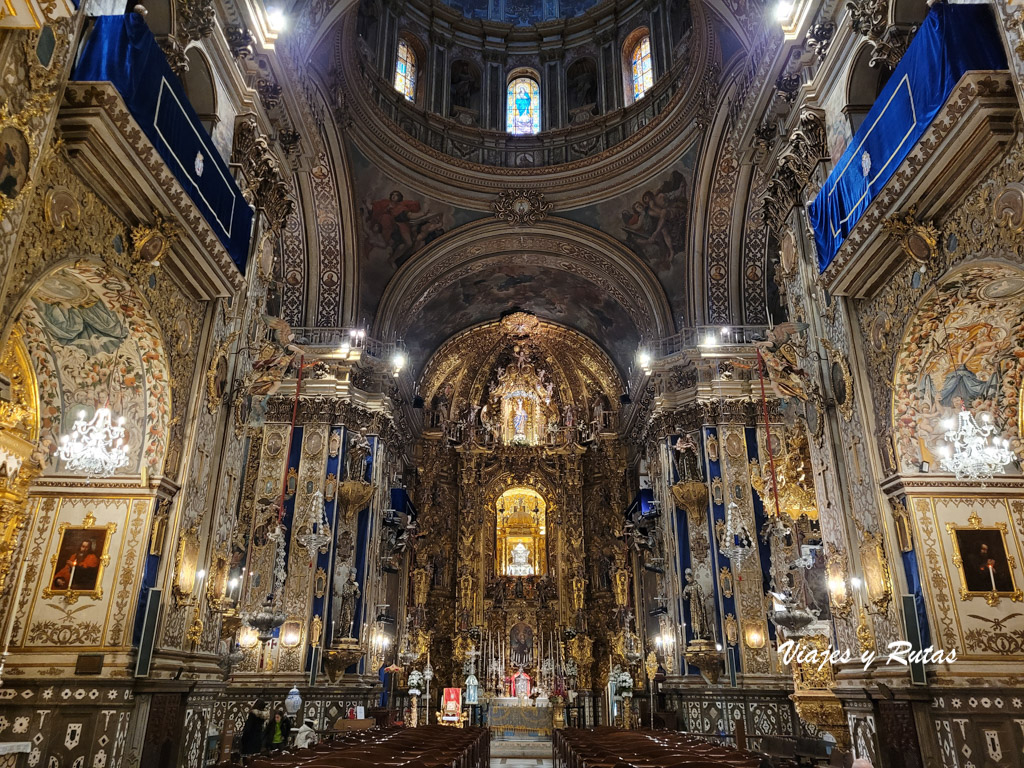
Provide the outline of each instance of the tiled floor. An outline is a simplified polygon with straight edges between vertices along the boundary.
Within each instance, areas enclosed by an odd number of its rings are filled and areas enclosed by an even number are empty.
[[[552,768],[552,759],[514,757],[497,757],[491,759],[491,768]]]

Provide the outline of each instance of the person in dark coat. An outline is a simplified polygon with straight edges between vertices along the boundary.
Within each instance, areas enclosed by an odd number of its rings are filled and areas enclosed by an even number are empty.
[[[263,749],[265,723],[269,717],[269,706],[265,700],[258,699],[250,710],[242,731],[240,743],[240,750],[243,755],[257,754]]]
[[[264,748],[271,750],[281,749],[288,746],[288,738],[291,728],[291,720],[287,718],[282,710],[277,710],[267,723],[264,732]]]

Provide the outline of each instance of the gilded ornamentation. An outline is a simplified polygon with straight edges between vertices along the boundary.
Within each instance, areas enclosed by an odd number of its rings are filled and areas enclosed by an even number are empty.
[[[876,532],[862,532],[859,548],[861,564],[864,576],[864,582],[868,598],[876,607],[879,611],[884,612],[891,598],[892,588],[890,573],[885,553],[881,534]]]
[[[737,620],[733,613],[728,613],[725,618],[725,635],[727,643],[731,646],[735,646],[738,644],[739,632],[739,626]]]
[[[791,695],[798,717],[805,722],[830,734],[835,739],[837,748],[844,750],[850,746],[850,735],[848,723],[841,701],[830,692],[824,691],[797,693]]]
[[[177,227],[162,217],[159,213],[153,212],[154,224],[150,225],[143,224],[133,227],[130,234],[134,261],[129,272],[136,281],[142,283],[160,267],[161,262],[169,251],[173,240],[177,237]]]
[[[546,218],[552,206],[544,200],[544,195],[536,190],[515,189],[501,192],[492,204],[495,218],[504,220],[515,226],[529,225]]]
[[[33,368],[19,328],[14,328],[11,332],[0,360],[0,377],[10,389],[0,404],[0,499],[0,594],[3,594],[21,532],[27,519],[27,496],[29,485],[41,471],[42,456],[36,447],[39,433],[39,419],[36,402],[37,385]]]
[[[323,623],[320,615],[315,615],[312,620],[310,628],[309,641],[312,647],[316,648],[320,646],[321,638],[323,627]]]
[[[733,577],[730,568],[727,566],[721,566],[719,573],[719,582],[723,597],[729,598],[733,597],[734,590]]]
[[[848,576],[846,553],[836,548],[834,544],[830,542],[826,545],[826,571],[827,583],[832,611],[835,615],[844,618],[850,615],[853,603]]]
[[[193,595],[197,573],[200,548],[199,526],[196,524],[181,535],[175,553],[174,571],[175,575],[172,590],[176,604],[180,606],[192,603]]]
[[[853,408],[854,386],[851,372],[846,358],[837,347],[827,339],[821,338],[821,342],[828,354],[831,362],[831,379],[833,394],[837,408],[843,417],[849,422],[853,417]]]
[[[692,480],[671,485],[672,493],[678,506],[687,511],[698,524],[706,518],[708,498],[708,491],[705,483],[697,480]]]
[[[895,214],[886,219],[882,226],[885,233],[897,239],[905,255],[918,265],[928,265],[934,260],[938,253],[938,244],[942,234],[931,221],[924,222],[916,220],[917,212],[916,205],[912,205],[906,214],[901,215]]]
[[[338,506],[343,512],[346,521],[351,521],[355,514],[366,507],[372,497],[375,487],[370,483],[358,480],[347,480],[338,484],[337,491]]]
[[[194,617],[185,635],[186,639],[193,644],[198,645],[202,637],[204,625],[197,613]]]
[[[536,316],[531,313],[525,312],[513,312],[501,318],[500,324],[503,330],[510,335],[521,337],[529,335],[538,329],[540,325],[540,321]]]
[[[314,595],[318,598],[323,598],[326,592],[327,584],[327,573],[322,567],[318,567],[315,574],[314,581]]]
[[[687,662],[700,670],[702,676],[709,685],[716,685],[722,673],[723,657],[723,652],[718,650],[713,642],[702,639],[692,640],[687,646],[684,655]]]
[[[235,331],[217,345],[206,373],[207,407],[209,413],[215,414],[226,398],[229,370],[229,348],[241,331]]]
[[[1010,182],[1003,187],[995,197],[992,206],[992,216],[996,224],[1014,234],[1019,234],[1024,231],[1024,183],[1018,182]]]
[[[719,444],[716,435],[712,433],[708,435],[706,442],[706,447],[708,459],[711,462],[719,462]]]
[[[575,661],[578,671],[578,685],[580,690],[588,690],[591,686],[591,669],[594,659],[592,653],[593,639],[581,633],[572,637],[567,643],[567,649],[571,658]]]
[[[340,644],[324,651],[323,655],[324,661],[324,667],[331,683],[336,683],[345,673],[346,669],[359,661],[365,653],[358,640],[354,639],[342,640]]]
[[[754,458],[750,462],[750,472],[751,484],[761,498],[766,514],[774,518],[780,511],[776,506],[776,493],[781,512],[794,521],[806,516],[813,521],[818,519],[817,499],[811,474],[811,462],[806,435],[800,427],[787,430],[781,428],[783,439],[779,441],[785,449],[773,455],[773,461],[760,464]],[[773,431],[773,438],[779,433]],[[771,471],[774,464],[774,477]]]
[[[865,610],[862,608],[860,612],[856,633],[861,654],[874,650],[875,645],[874,638]]]

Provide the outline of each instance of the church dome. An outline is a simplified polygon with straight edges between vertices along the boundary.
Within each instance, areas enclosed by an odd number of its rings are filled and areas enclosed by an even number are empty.
[[[468,18],[503,22],[519,26],[527,26],[553,20],[574,18],[581,15],[591,8],[599,4],[602,0],[445,0],[446,4],[460,10]]]

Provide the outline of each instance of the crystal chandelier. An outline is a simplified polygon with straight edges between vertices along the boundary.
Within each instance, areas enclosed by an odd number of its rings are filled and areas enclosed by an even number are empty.
[[[941,462],[942,469],[955,474],[958,480],[978,480],[990,478],[996,473],[1005,473],[1005,466],[1015,460],[1014,454],[1009,448],[1009,441],[993,435],[995,429],[988,414],[981,415],[983,426],[979,426],[969,410],[964,409],[959,412],[957,422],[950,420],[943,424],[949,428],[944,437],[953,447],[944,449],[946,455]]]
[[[256,631],[258,639],[262,642],[266,642],[271,639],[274,630],[285,622],[287,615],[284,610],[282,597],[284,589],[284,583],[287,573],[285,548],[287,535],[287,531],[279,519],[276,527],[268,534],[267,538],[274,543],[276,551],[274,572],[275,580],[273,593],[268,596],[263,606],[256,610],[247,612],[242,616],[247,625]]]
[[[739,507],[735,502],[731,502],[727,507],[725,516],[724,527],[720,548],[721,554],[727,558],[737,567],[753,552],[753,539],[745,524],[740,518]]]
[[[315,557],[315,553],[321,550],[325,551],[331,540],[330,524],[327,518],[323,493],[318,489],[311,497],[308,505],[305,524],[307,530],[296,537],[299,543],[310,552],[311,556]]]
[[[91,421],[86,421],[86,411],[80,411],[70,434],[62,436],[58,454],[68,470],[75,472],[83,472],[90,476],[110,476],[118,469],[127,465],[129,448],[124,439],[124,417],[117,418],[116,424],[112,422],[111,412],[107,407],[97,408]]]

